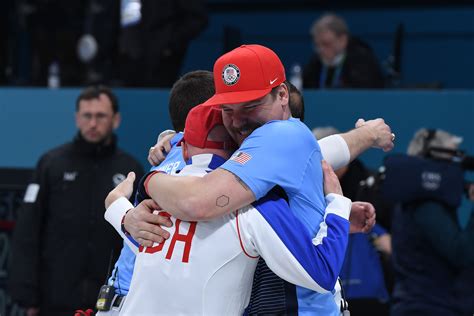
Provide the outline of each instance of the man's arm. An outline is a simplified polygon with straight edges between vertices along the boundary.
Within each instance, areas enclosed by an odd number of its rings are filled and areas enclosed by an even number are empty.
[[[337,177],[327,164],[323,169],[325,173],[325,187],[327,205],[323,222],[318,227],[316,222],[315,227],[308,229],[293,213],[289,211],[287,203],[281,200],[276,201],[271,199],[257,202],[255,208],[249,207],[248,211],[240,211],[237,216],[237,226],[243,249],[250,256],[261,255],[269,267],[279,276],[289,282],[323,293],[333,290],[343,263],[348,240],[349,224],[348,219],[351,207],[351,201],[343,197]],[[310,234],[310,230],[317,231],[315,235]],[[328,191],[328,186],[337,187]]]
[[[386,152],[392,150],[394,146],[392,132],[390,128],[383,119],[379,118],[378,119],[366,121],[359,119],[356,123],[356,128],[346,133],[341,134],[348,146],[350,153],[350,159],[351,161],[357,157],[366,150],[372,147],[379,148]]]
[[[253,193],[240,179],[230,172],[220,168],[202,177],[177,177],[159,173],[154,174],[149,180],[147,190],[149,194],[158,204],[163,210],[170,210],[175,217],[188,221],[207,220],[218,217],[245,206],[256,200]]]

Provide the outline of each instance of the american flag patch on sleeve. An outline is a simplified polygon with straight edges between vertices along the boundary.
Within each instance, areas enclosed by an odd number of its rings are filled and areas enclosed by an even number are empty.
[[[234,153],[230,159],[231,160],[235,161],[238,163],[242,164],[242,165],[248,162],[252,158],[251,155],[248,154],[244,152],[240,151]]]

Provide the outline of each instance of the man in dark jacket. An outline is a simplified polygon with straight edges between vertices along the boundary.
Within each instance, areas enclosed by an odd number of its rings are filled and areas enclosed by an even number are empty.
[[[9,292],[14,301],[27,308],[27,316],[44,315],[72,315],[76,309],[94,308],[99,288],[104,282],[111,256],[117,257],[122,243],[103,218],[104,208],[103,202],[108,192],[125,178],[128,171],[134,171],[141,175],[144,171],[137,161],[116,146],[116,138],[113,132],[120,125],[120,115],[116,98],[107,87],[91,87],[85,89],[78,98],[76,104],[76,124],[79,130],[74,140],[49,151],[40,158],[32,181],[27,188],[13,236],[10,267]]]
[[[331,14],[327,14],[316,20],[311,29],[311,33],[316,51],[311,58],[309,62],[305,67],[303,73],[303,84],[305,88],[325,89],[344,88],[382,88],[384,84],[384,79],[376,57],[370,47],[365,43],[354,37],[350,36],[348,28],[345,22],[341,17]]]
[[[392,316],[428,315],[433,316],[471,316],[474,312],[474,215],[474,189],[471,183],[469,201],[463,194],[463,172],[458,164],[451,161],[463,138],[439,129],[431,130],[423,128],[417,132],[410,143],[407,153],[412,157],[398,158],[397,166],[392,162],[387,168],[386,182],[392,183],[388,189],[399,188],[400,203],[394,210],[392,222],[393,260],[395,272],[395,282],[391,312]],[[461,223],[458,217],[462,211],[470,211],[467,223]],[[440,150],[453,150],[452,154]]]

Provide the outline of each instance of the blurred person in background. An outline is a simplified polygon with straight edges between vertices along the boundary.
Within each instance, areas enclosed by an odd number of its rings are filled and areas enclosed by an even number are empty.
[[[14,5],[14,0],[3,0],[2,3],[2,10],[0,10],[0,85],[5,85],[7,82],[7,68],[11,62],[9,59],[9,52],[11,51],[12,33],[11,21],[10,16],[12,16],[13,9]]]
[[[315,21],[312,26],[310,32],[314,44],[315,52],[308,63],[303,70],[303,88],[324,89],[344,88],[348,89],[355,88],[383,88],[384,80],[382,72],[376,57],[371,48],[364,42],[350,34],[347,24],[341,17],[334,14],[325,14]]]
[[[416,132],[408,147],[408,156],[400,156],[398,166],[386,164],[387,169],[385,182],[393,181],[392,189],[396,188],[405,196],[394,210],[392,222],[393,250],[393,258],[395,273],[395,282],[391,315],[396,316],[420,315],[441,316],[451,316],[474,315],[474,219],[474,188],[473,184],[468,185],[467,196],[463,192],[463,171],[460,165],[450,160],[456,157],[456,151],[462,141],[460,137],[439,129],[431,130],[424,128]],[[470,213],[469,219],[465,228],[459,223],[458,214],[465,207]],[[413,187],[417,190],[407,195]]]
[[[9,278],[9,292],[13,300],[26,308],[26,315],[69,316],[77,309],[94,308],[99,288],[104,283],[109,263],[119,252],[122,242],[103,218],[104,208],[103,202],[108,192],[121,182],[130,170],[135,171],[140,177],[143,173],[142,167],[136,160],[118,148],[114,131],[120,124],[119,106],[115,95],[107,88],[98,86],[84,89],[77,99],[75,120],[79,131],[73,141],[51,150],[44,154],[40,159],[32,180],[26,191],[23,204],[18,213],[18,220],[13,234]]]
[[[83,32],[86,6],[86,2],[78,0],[63,1],[57,0],[28,0],[24,2],[29,5],[30,14],[25,15],[27,19],[31,36],[31,81],[33,85],[45,86],[48,85],[48,78],[51,72],[57,72],[56,76],[60,77],[60,85],[73,86],[78,86],[82,84],[84,80],[85,72],[77,55],[77,44],[79,39]]]
[[[375,315],[389,315],[389,295],[384,277],[384,273],[390,272],[383,263],[388,263],[391,255],[391,237],[387,230],[377,222],[369,233],[354,233],[350,234],[344,263],[340,273],[346,298],[348,300],[350,313],[355,316],[366,315],[370,312]],[[354,201],[366,201],[374,204],[377,212],[384,207],[375,196],[377,188],[368,184],[373,173],[368,169],[364,165],[359,159],[355,159],[350,164],[334,171],[339,179],[345,196]],[[335,127],[318,127],[313,129],[313,133],[318,140],[328,136],[341,133]],[[385,261],[380,261],[382,256]]]
[[[178,78],[184,58],[191,40],[198,36],[207,25],[208,18],[204,3],[200,0],[121,0],[121,31],[119,44],[121,80],[125,86],[142,87],[171,87]]]

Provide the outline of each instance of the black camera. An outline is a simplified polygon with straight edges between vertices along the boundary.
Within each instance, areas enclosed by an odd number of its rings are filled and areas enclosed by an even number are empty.
[[[460,165],[462,169],[467,170],[474,171],[474,156],[468,156],[464,151],[460,150],[456,150],[448,149],[440,147],[430,147],[427,151],[426,158],[430,158],[436,160],[443,160],[452,162]]]
[[[464,150],[456,150],[448,149],[440,147],[430,147],[427,151],[426,156],[427,158],[436,160],[452,162],[452,163],[457,164],[464,170],[470,171],[474,171],[474,156],[470,156],[466,154]],[[469,194],[469,187],[474,183],[464,180],[464,190],[467,195]]]
[[[450,207],[457,208],[461,203],[463,194],[465,194],[471,184],[464,179],[464,174],[465,170],[474,170],[474,157],[468,156],[462,151],[443,148],[430,147],[422,157],[399,154],[390,155],[385,158],[384,163],[385,170],[383,175],[382,190],[384,197],[394,203],[405,203],[426,200],[434,200],[443,203]]]

